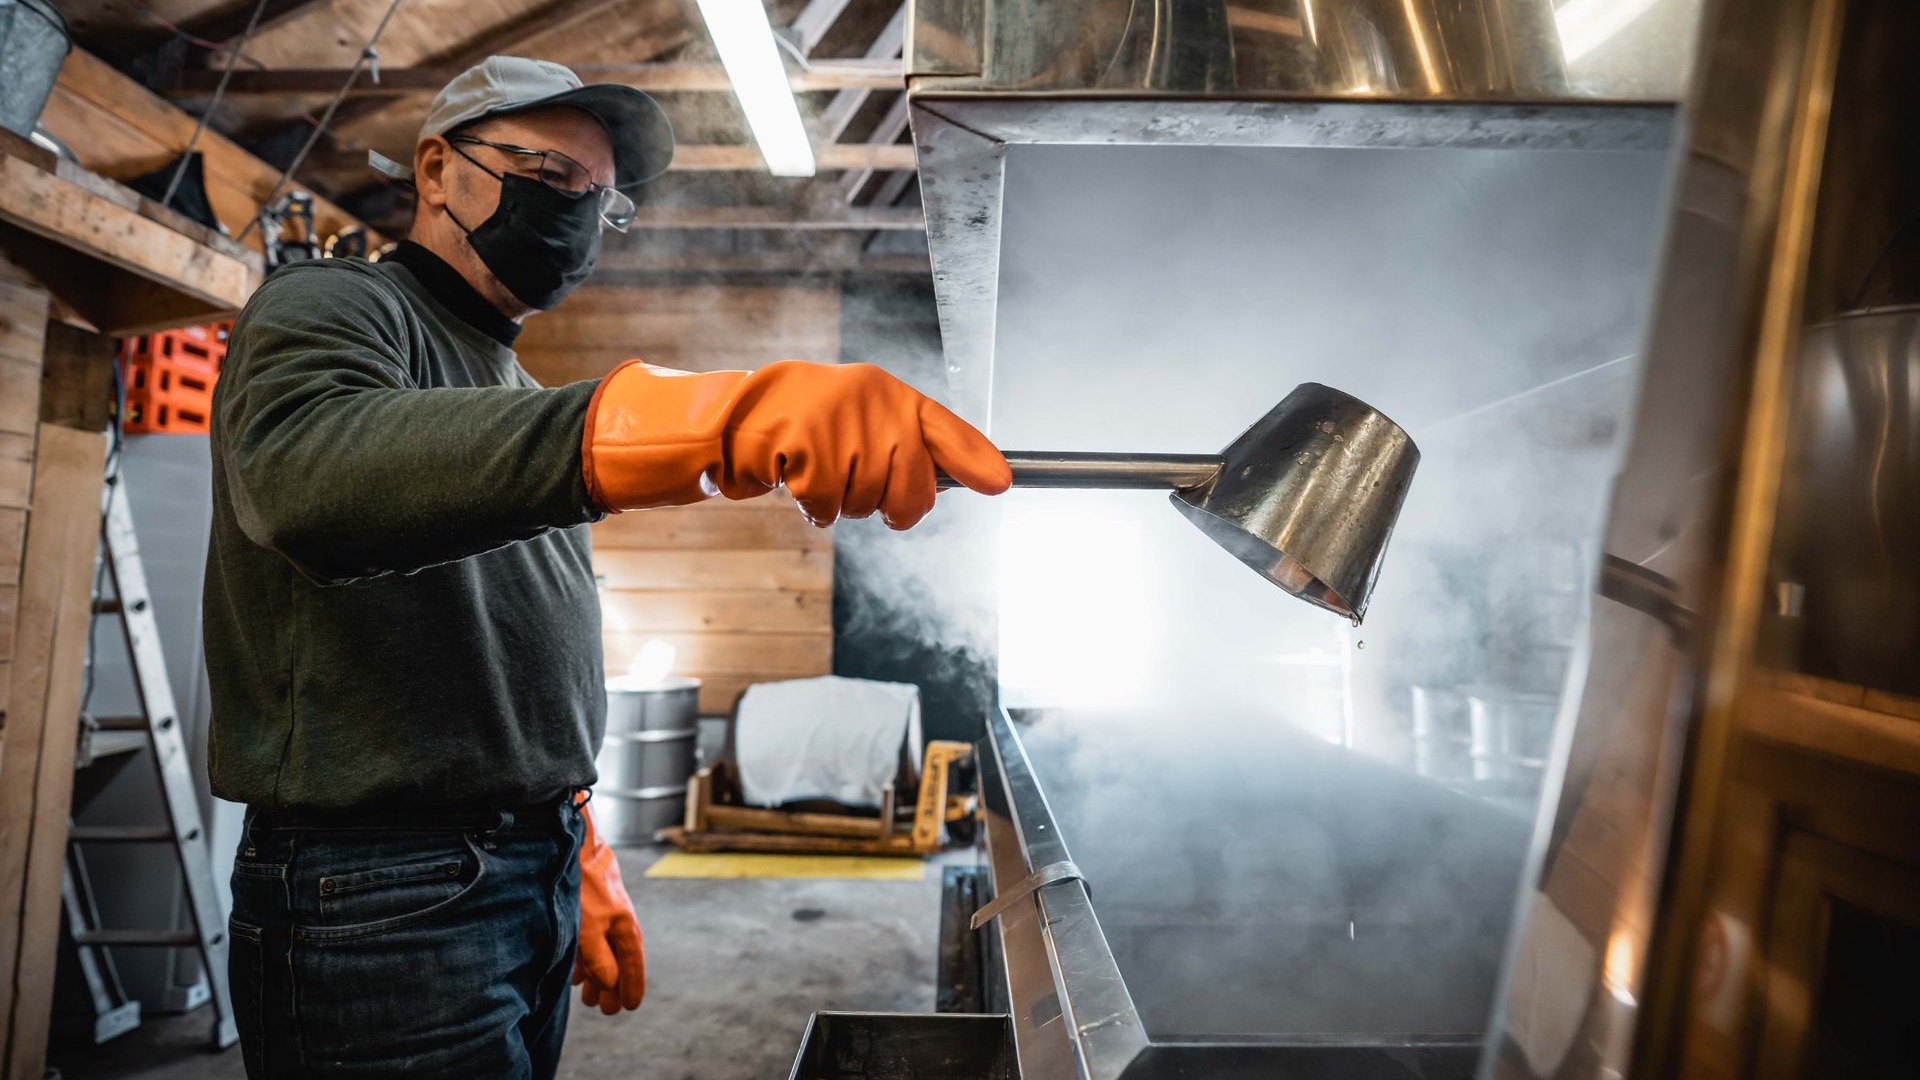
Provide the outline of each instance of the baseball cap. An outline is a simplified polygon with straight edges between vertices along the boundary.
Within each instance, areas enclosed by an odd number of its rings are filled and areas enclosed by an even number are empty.
[[[658,102],[640,90],[619,84],[584,84],[572,70],[560,64],[527,58],[494,55],[456,76],[434,98],[416,141],[448,132],[482,118],[512,114],[559,105],[587,111],[601,123],[614,147],[615,187],[627,190],[650,181],[665,171],[673,156],[674,138],[670,122]],[[412,181],[413,168],[369,150],[369,162],[374,169],[396,180]]]

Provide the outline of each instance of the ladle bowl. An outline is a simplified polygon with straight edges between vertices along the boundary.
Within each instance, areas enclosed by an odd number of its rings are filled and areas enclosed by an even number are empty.
[[[1393,529],[1420,458],[1419,449],[1399,425],[1361,400],[1318,383],[1303,383],[1218,455],[1007,452],[1016,488],[1172,490],[1173,506],[1220,546],[1286,592],[1359,623],[1363,617]],[[954,486],[944,475],[940,486]]]

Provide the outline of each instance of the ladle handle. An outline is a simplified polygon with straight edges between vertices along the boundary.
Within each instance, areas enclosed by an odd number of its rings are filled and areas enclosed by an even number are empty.
[[[1214,480],[1224,463],[1218,455],[1170,454],[1120,454],[1018,451],[1005,453],[1013,474],[1015,487],[1062,489],[1103,489],[1182,490],[1202,486]],[[941,489],[960,486],[950,477],[942,473],[936,478]]]

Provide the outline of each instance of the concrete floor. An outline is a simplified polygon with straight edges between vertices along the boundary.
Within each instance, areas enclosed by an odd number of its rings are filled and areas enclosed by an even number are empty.
[[[787,1075],[810,1012],[822,1009],[932,1011],[941,871],[931,862],[919,883],[843,881],[725,881],[650,880],[642,876],[659,850],[637,847],[620,851],[622,869],[648,939],[649,995],[641,1010],[614,1017],[574,1008],[559,1075],[577,1080],[644,1076],[650,1080],[776,1080]],[[237,1049],[213,1056],[201,1049],[209,1021],[205,1010],[187,1017],[156,1021],[101,1048],[59,1050],[50,1057],[67,1080],[239,1080],[244,1074]]]

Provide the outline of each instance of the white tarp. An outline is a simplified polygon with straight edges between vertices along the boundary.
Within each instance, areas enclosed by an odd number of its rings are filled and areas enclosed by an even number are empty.
[[[735,748],[745,800],[750,805],[769,807],[803,799],[831,799],[850,806],[879,807],[883,787],[898,775],[903,741],[917,767],[923,751],[918,687],[905,684],[825,676],[814,678],[754,684],[744,694],[737,711]]]

